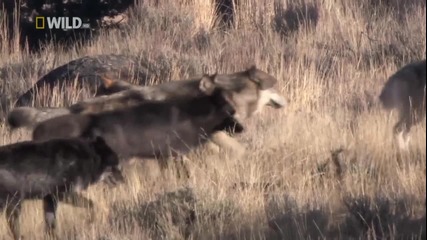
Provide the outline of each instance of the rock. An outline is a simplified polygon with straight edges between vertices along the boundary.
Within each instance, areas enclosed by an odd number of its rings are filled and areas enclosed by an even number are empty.
[[[148,73],[147,69],[137,56],[111,54],[110,55],[103,55],[87,56],[73,60],[65,64],[54,69],[38,80],[34,85],[34,86],[18,97],[17,101],[15,103],[15,107],[26,106],[31,106],[32,100],[35,99],[37,90],[44,86],[49,88],[51,93],[55,85],[61,88],[66,84],[77,84],[73,87],[81,88],[88,87],[92,95],[100,84],[101,77],[106,77],[119,80],[131,81],[135,79],[140,84],[145,85],[146,81],[151,77]]]

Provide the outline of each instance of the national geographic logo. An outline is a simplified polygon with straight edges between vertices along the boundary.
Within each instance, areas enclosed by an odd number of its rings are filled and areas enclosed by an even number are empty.
[[[69,30],[78,29],[86,29],[90,28],[90,27],[89,23],[83,23],[83,21],[78,17],[51,17],[37,16],[39,17],[35,17],[35,27],[36,29],[40,29],[42,30],[47,28],[48,29],[61,29],[65,31]]]

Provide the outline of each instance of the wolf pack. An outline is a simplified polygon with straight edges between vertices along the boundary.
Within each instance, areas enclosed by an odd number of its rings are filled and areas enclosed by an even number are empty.
[[[19,218],[22,202],[29,199],[39,199],[43,201],[44,220],[47,234],[55,237],[56,213],[59,202],[93,209],[94,203],[80,194],[92,184],[103,183],[110,187],[126,182],[122,168],[135,159],[156,159],[164,173],[172,161],[179,166],[178,177],[190,178],[190,171],[186,165],[185,154],[204,145],[231,150],[239,157],[246,153],[244,145],[235,139],[236,134],[245,134],[244,121],[258,114],[266,107],[280,109],[286,107],[287,101],[276,88],[278,79],[254,65],[239,72],[207,74],[192,79],[169,81],[154,85],[137,85],[125,80],[114,79],[103,75],[91,97],[66,107],[31,107],[18,103],[27,102],[18,99],[14,107],[8,114],[6,121],[11,130],[25,128],[31,132],[32,140],[14,143],[0,147],[0,210],[4,210],[13,239],[21,239]],[[394,73],[386,82],[378,98],[387,111],[397,110],[399,118],[392,131],[402,149],[407,149],[411,128],[425,118],[426,59],[419,61],[411,62]]]

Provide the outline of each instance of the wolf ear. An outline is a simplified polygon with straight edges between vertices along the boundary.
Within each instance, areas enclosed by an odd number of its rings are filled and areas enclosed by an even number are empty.
[[[199,89],[203,92],[208,95],[211,95],[214,91],[216,87],[216,86],[214,82],[217,74],[216,73],[212,75],[209,75],[205,74],[202,78],[199,85]]]
[[[277,83],[277,79],[276,78],[261,70],[257,69],[258,68],[254,65],[251,66],[251,67],[246,70],[246,72],[250,79],[255,82],[260,86],[261,90],[263,90],[271,88]]]
[[[102,150],[108,147],[107,143],[105,141],[102,137],[98,136],[92,136],[92,141],[96,149],[98,149]]]
[[[113,86],[116,81],[104,76],[101,77],[102,83],[102,85],[107,89]]]

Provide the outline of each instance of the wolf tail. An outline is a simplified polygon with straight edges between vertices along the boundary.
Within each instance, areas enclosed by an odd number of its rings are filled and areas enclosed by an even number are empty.
[[[25,127],[30,128],[34,127],[37,124],[48,119],[58,116],[65,115],[71,112],[66,108],[41,108],[23,107],[19,107],[14,109],[8,114],[7,118],[7,122],[9,126],[13,129]]]

